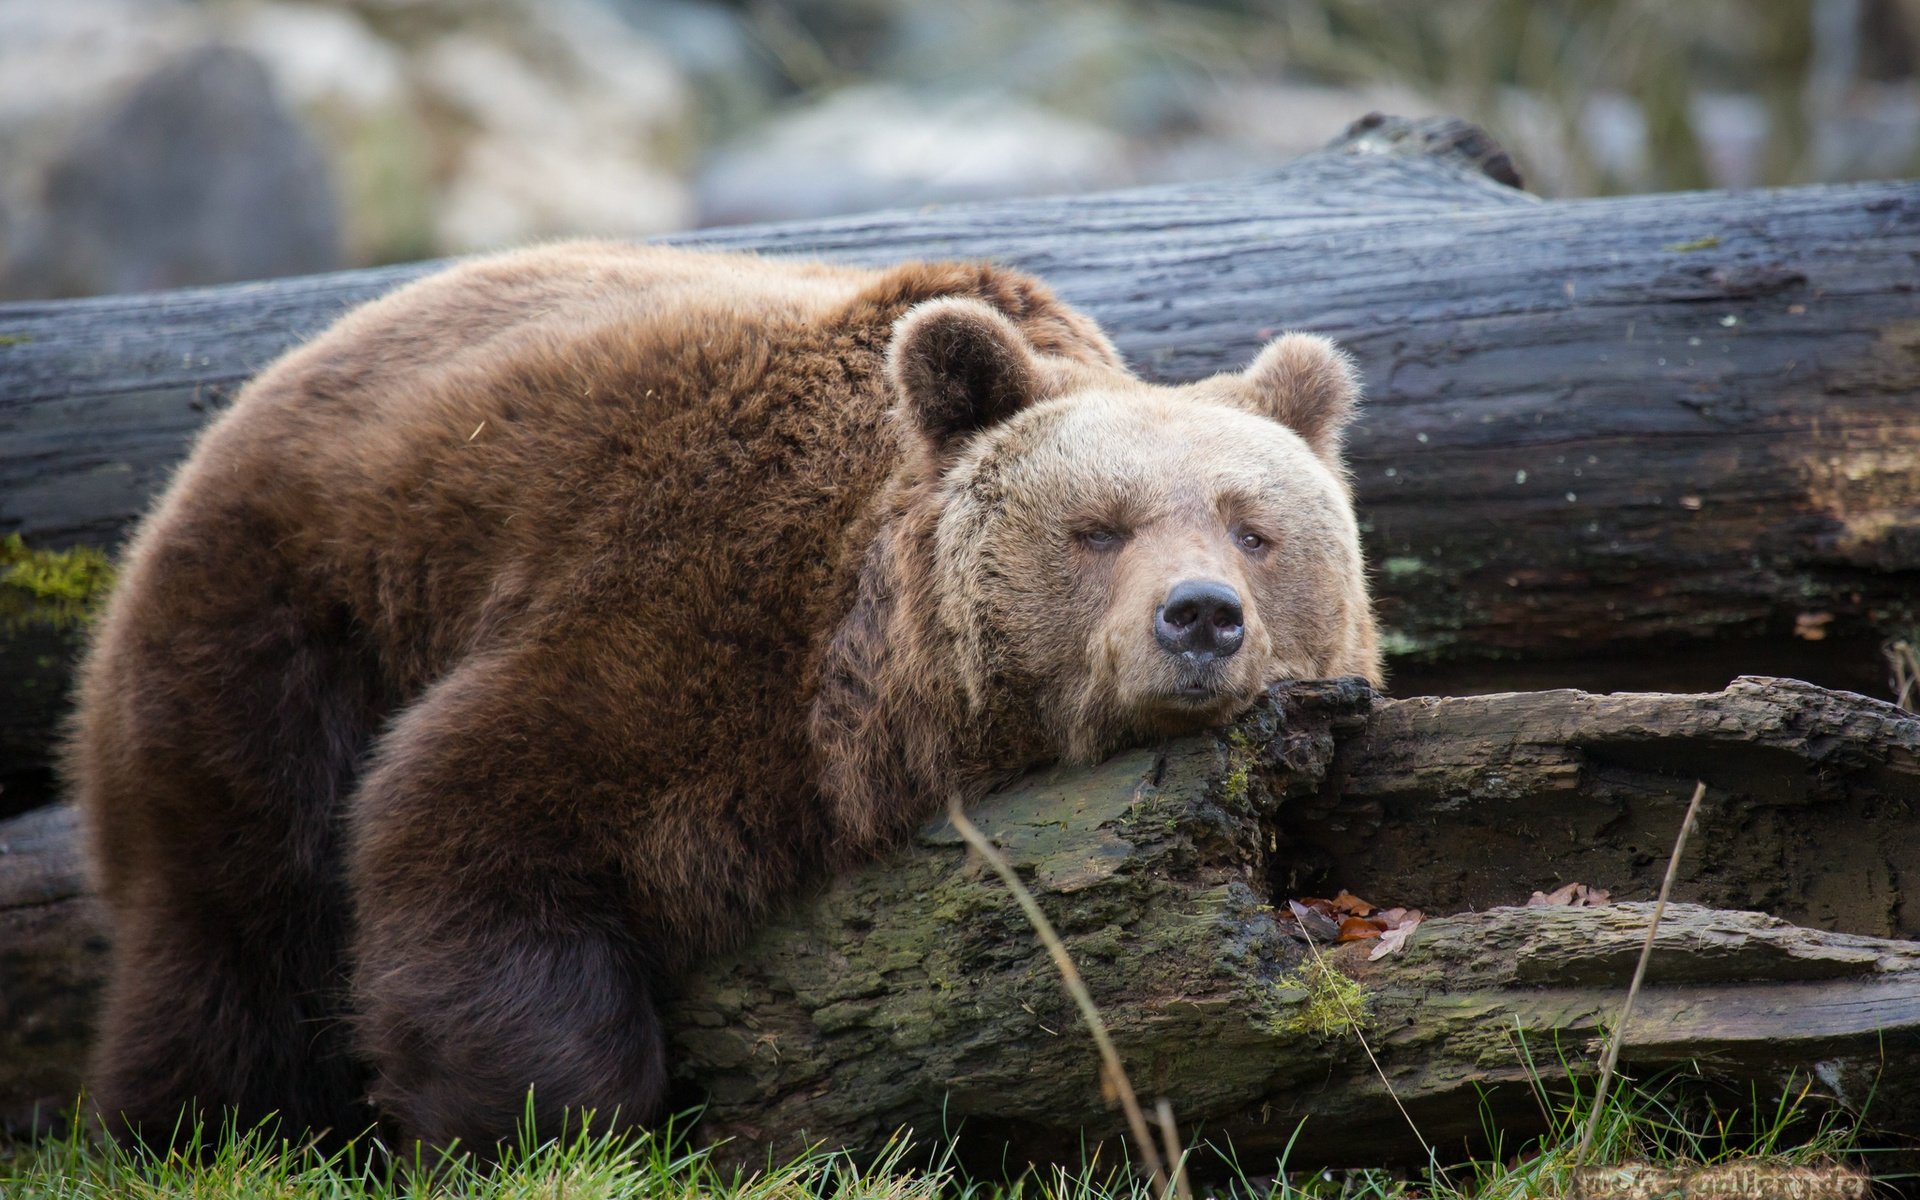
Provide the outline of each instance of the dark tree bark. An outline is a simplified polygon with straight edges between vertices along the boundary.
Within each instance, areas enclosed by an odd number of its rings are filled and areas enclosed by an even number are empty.
[[[15,1133],[59,1120],[78,1100],[82,1066],[91,1033],[93,1015],[108,969],[109,947],[104,909],[88,890],[73,811],[54,806],[0,823],[0,1131]]]
[[[1281,689],[1226,732],[1126,753],[1093,770],[1040,773],[988,799],[973,816],[1011,859],[1067,941],[1142,1092],[1170,1098],[1188,1129],[1230,1135],[1248,1161],[1278,1150],[1307,1116],[1293,1164],[1372,1163],[1415,1152],[1401,1117],[1340,1011],[1330,980],[1349,979],[1386,1078],[1428,1138],[1454,1145],[1477,1132],[1482,1093],[1516,1136],[1537,1118],[1526,1072],[1552,1083],[1590,1068],[1600,1030],[1614,1019],[1644,934],[1649,905],[1545,909],[1503,907],[1576,878],[1637,902],[1651,897],[1695,778],[1711,788],[1626,1044],[1629,1071],[1693,1060],[1724,1080],[1775,1087],[1795,1073],[1838,1102],[1857,1105],[1873,1090],[1873,1119],[1884,1129],[1920,1131],[1920,945],[1898,881],[1913,877],[1912,807],[1920,798],[1920,721],[1878,702],[1785,681],[1745,678],[1719,694],[1595,696],[1576,692],[1386,702],[1351,680]],[[700,966],[668,1013],[679,1073],[708,1100],[705,1135],[734,1137],[740,1157],[813,1140],[871,1150],[903,1124],[927,1135],[965,1121],[973,1149],[1067,1157],[1121,1128],[1100,1097],[1090,1042],[1013,899],[942,820],[889,860],[830,883],[733,954]],[[8,981],[0,1023],[0,1113],[18,1124],[31,1107],[70,1104],[103,958],[99,914],[74,866],[70,815],[54,809],[0,827],[0,966]],[[1355,884],[1370,900],[1451,912],[1422,924],[1400,953],[1369,962],[1370,942],[1327,949],[1328,977],[1275,910],[1298,886],[1318,895]],[[1730,908],[1776,903],[1799,923]]]

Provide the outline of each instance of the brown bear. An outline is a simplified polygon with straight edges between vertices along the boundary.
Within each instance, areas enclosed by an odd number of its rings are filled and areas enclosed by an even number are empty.
[[[184,1112],[345,1136],[378,1122],[393,1136],[485,1146],[511,1135],[531,1096],[541,1123],[586,1106],[628,1124],[657,1116],[667,1077],[657,1003],[688,959],[725,944],[808,878],[876,853],[943,806],[1037,762],[1094,760],[1126,742],[1218,724],[1280,678],[1379,673],[1374,629],[1339,445],[1356,396],[1347,361],[1324,339],[1290,334],[1265,348],[1247,371],[1164,388],[1132,376],[1100,329],[1027,276],[993,266],[939,263],[875,270],[622,245],[568,244],[473,261],[369,303],[264,371],[206,433],[125,554],[124,574],[85,666],[67,764],[114,929],[115,960],[92,1078],[93,1101],[121,1134],[166,1142]]]

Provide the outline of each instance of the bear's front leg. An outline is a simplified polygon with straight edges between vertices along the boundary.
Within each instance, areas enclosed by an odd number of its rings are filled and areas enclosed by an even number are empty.
[[[484,1153],[515,1135],[530,1089],[537,1128],[544,1137],[558,1132],[566,1111],[596,1110],[599,1126],[640,1124],[657,1116],[666,1086],[664,1042],[654,998],[657,967],[631,903],[631,870],[619,836],[619,791],[643,785],[617,748],[599,746],[566,718],[571,706],[522,661],[494,658],[468,663],[431,690],[386,734],[353,806],[350,875],[355,907],[352,986],[356,1049],[376,1071],[370,1098],[400,1136],[443,1147],[455,1142]]]

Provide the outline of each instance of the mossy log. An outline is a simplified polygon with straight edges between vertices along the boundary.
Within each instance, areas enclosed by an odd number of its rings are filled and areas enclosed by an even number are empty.
[[[114,571],[107,555],[92,546],[78,545],[56,551],[28,547],[16,532],[0,537],[0,816],[22,811],[42,800],[53,751],[54,735],[67,709],[73,667],[85,645],[87,628],[112,586]]]
[[[1538,1118],[1527,1073],[1553,1084],[1588,1069],[1632,972],[1651,907],[1510,908],[1575,877],[1632,902],[1651,897],[1696,778],[1710,789],[1625,1047],[1630,1072],[1688,1061],[1733,1083],[1779,1088],[1791,1077],[1843,1105],[1874,1095],[1872,1119],[1891,1130],[1920,1131],[1920,949],[1917,911],[1898,892],[1920,867],[1913,808],[1920,799],[1920,721],[1883,703],[1786,681],[1746,678],[1702,696],[1550,694],[1384,701],[1353,680],[1279,688],[1228,731],[1125,753],[1094,769],[1042,772],[1005,788],[973,811],[1059,928],[1104,1013],[1138,1089],[1171,1100],[1189,1135],[1230,1136],[1247,1163],[1278,1151],[1306,1118],[1292,1164],[1370,1163],[1421,1155],[1392,1099],[1404,1103],[1428,1140],[1457,1148],[1490,1105],[1516,1134]],[[1090,1041],[1013,897],[941,820],[889,859],[827,884],[732,954],[700,966],[669,1009],[674,1055],[688,1098],[707,1102],[702,1131],[744,1158],[813,1141],[871,1150],[903,1126],[925,1137],[964,1124],[974,1152],[1067,1158],[1122,1127],[1101,1097]],[[0,1114],[19,1124],[31,1108],[71,1102],[106,943],[73,857],[71,816],[54,809],[0,827]],[[1371,942],[1312,950],[1275,911],[1289,895],[1357,885],[1370,900],[1447,913],[1422,923],[1398,953],[1370,961]],[[1368,1063],[1345,1006],[1354,1005],[1386,1080]],[[1796,922],[1737,908],[1774,905]]]
[[[1920,429],[1920,184],[1890,183],[1541,202],[1518,189],[1511,162],[1481,134],[1459,123],[1369,119],[1329,147],[1273,173],[1232,182],[916,210],[684,235],[675,242],[873,263],[915,257],[984,257],[1035,270],[1103,322],[1134,366],[1157,380],[1184,380],[1243,364],[1272,332],[1295,326],[1335,335],[1359,357],[1371,400],[1350,449],[1393,664],[1405,692],[1548,687],[1706,689],[1755,670],[1874,692],[1884,686],[1879,640],[1915,623],[1920,599]],[[251,373],[346,310],[432,268],[420,264],[267,283],[65,302],[0,304],[0,526],[41,547],[116,546],[200,427]],[[65,665],[38,632],[19,650],[0,632],[0,711],[40,712],[60,681],[14,669],[23,660]],[[45,723],[0,747],[0,776],[44,764]],[[4,689],[31,677],[38,692],[19,703]]]

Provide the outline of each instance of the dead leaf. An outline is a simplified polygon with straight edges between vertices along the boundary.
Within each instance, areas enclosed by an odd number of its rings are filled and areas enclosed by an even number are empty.
[[[1306,897],[1288,900],[1288,913],[1278,914],[1281,919],[1292,918],[1316,941],[1343,943],[1373,939],[1393,930],[1418,924],[1425,917],[1420,911],[1401,907],[1383,910],[1343,889],[1333,898]]]
[[[1593,888],[1581,883],[1573,882],[1562,886],[1551,893],[1533,892],[1527,903],[1527,907],[1554,906],[1591,907],[1604,906],[1610,902],[1610,892],[1605,889]]]
[[[1361,917],[1370,916],[1375,910],[1375,906],[1353,895],[1343,888],[1331,902],[1333,908],[1343,913]]]
[[[1366,917],[1350,916],[1340,921],[1337,942],[1343,943],[1374,938],[1380,936],[1384,927]]]
[[[1833,614],[1829,612],[1807,612],[1797,615],[1793,632],[1796,637],[1809,641],[1821,641],[1827,637],[1827,627],[1834,619]]]
[[[1574,889],[1581,885],[1569,883],[1549,894],[1538,891],[1533,892],[1527,902],[1528,907],[1565,905],[1570,902]]]
[[[1369,961],[1376,961],[1387,956],[1399,953],[1404,947],[1406,940],[1417,926],[1419,922],[1413,921],[1389,930],[1380,935],[1378,943],[1368,954]]]

